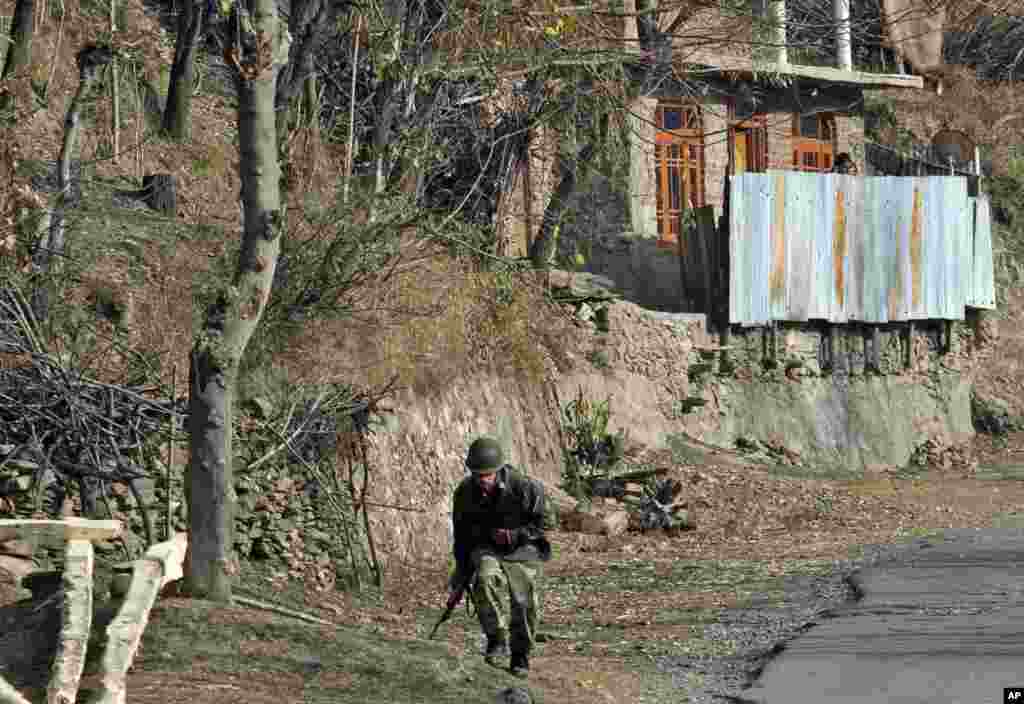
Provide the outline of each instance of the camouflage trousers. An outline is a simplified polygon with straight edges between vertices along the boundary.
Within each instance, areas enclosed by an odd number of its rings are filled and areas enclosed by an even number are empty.
[[[540,615],[539,582],[542,575],[542,563],[537,561],[520,562],[503,560],[493,555],[485,554],[479,557],[479,566],[472,592],[473,600],[482,630],[491,639],[507,640],[512,653],[528,654],[532,648]],[[503,598],[506,594],[510,598],[507,616],[503,605]]]

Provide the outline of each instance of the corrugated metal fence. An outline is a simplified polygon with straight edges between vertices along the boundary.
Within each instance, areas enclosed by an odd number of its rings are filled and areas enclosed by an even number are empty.
[[[929,319],[964,319],[965,307],[992,308],[995,304],[989,207],[987,200],[968,197],[966,179],[955,177],[867,177],[775,171],[764,174],[745,174],[731,178],[730,209],[729,322],[751,326],[777,321],[827,320],[838,323],[852,321],[875,323]]]

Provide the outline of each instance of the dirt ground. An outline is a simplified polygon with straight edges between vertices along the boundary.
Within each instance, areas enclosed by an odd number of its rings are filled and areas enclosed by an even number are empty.
[[[1024,519],[1024,485],[1013,462],[1024,455],[1024,432],[1003,439],[979,438],[972,449],[976,464],[912,474],[871,476],[853,481],[786,476],[793,468],[750,467],[728,454],[717,464],[672,467],[672,474],[685,483],[688,504],[698,528],[669,536],[663,532],[604,537],[553,531],[556,558],[547,566],[543,629],[547,640],[538,648],[529,685],[537,701],[575,703],[644,701],[671,686],[653,665],[659,658],[737,656],[737,651],[708,628],[732,609],[771,610],[785,603],[784,579],[829,573],[837,562],[857,558],[860,546],[899,542],[948,527],[985,527]],[[370,600],[338,591],[301,590],[301,585],[246,581],[243,589],[342,624],[357,626],[395,643],[422,642],[442,603],[445,565],[392,566],[383,592]],[[187,673],[178,666],[165,668],[146,643],[128,681],[133,703],[166,701],[170,690],[196,704],[250,701],[316,701],[300,672],[256,676],[195,651]],[[286,637],[260,637],[261,630],[289,620],[249,609],[233,608],[210,612],[210,625],[229,632],[243,624],[251,630],[233,646],[242,660],[295,647]],[[440,640],[451,657],[477,659],[478,633],[472,618],[462,610],[443,629]],[[340,665],[321,675],[318,687],[343,692],[360,678]],[[162,599],[149,630],[158,630],[175,621],[166,614],[188,606],[188,599]],[[362,677],[365,701],[388,701],[372,695],[374,684]],[[333,637],[326,628],[320,636],[327,644]],[[410,694],[406,701],[433,701]],[[10,634],[17,626],[7,621],[4,629]]]

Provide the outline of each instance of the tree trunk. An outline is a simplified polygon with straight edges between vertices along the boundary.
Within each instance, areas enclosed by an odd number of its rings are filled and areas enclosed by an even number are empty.
[[[176,140],[186,140],[190,138],[191,118],[191,100],[195,78],[195,55],[207,5],[206,1],[197,3],[192,0],[187,0],[182,5],[178,19],[178,31],[162,126],[163,131]]]
[[[275,123],[275,78],[287,55],[279,27],[274,0],[254,0],[250,44],[243,40],[242,45],[256,46],[255,36],[267,37],[272,51],[240,54],[238,120],[243,212],[242,245],[234,281],[226,283],[217,301],[209,308],[204,329],[193,347],[189,423],[191,455],[186,478],[186,498],[189,516],[189,547],[186,572],[186,589],[195,596],[225,602],[231,599],[234,503],[231,435],[234,397],[240,360],[265,308],[278,258],[283,227]]]
[[[539,231],[529,250],[529,257],[534,268],[544,268],[550,265],[556,253],[557,245],[557,229],[577,185],[577,172],[579,165],[588,162],[593,151],[593,145],[586,145],[573,162],[563,161],[561,168],[562,173],[561,178],[545,210]]]
[[[315,73],[310,73],[305,79],[303,83],[302,104],[302,114],[304,125],[310,129],[317,130],[319,123],[319,104],[316,77]]]
[[[14,75],[19,71],[29,66],[32,59],[32,44],[34,33],[34,18],[35,0],[17,0],[11,24],[11,43],[8,48],[1,76],[6,79]]]
[[[82,48],[76,56],[80,77],[79,84],[65,118],[63,140],[57,167],[59,190],[51,216],[50,226],[43,240],[37,244],[34,256],[34,264],[39,280],[33,291],[32,311],[40,323],[47,318],[49,310],[48,283],[46,279],[64,252],[64,231],[63,218],[71,188],[71,163],[81,125],[81,109],[85,99],[100,75],[103,67],[111,62],[113,55],[109,48],[90,44]]]

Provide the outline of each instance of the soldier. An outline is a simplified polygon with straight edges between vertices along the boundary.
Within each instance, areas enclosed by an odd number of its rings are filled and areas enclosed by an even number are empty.
[[[456,568],[448,587],[453,590],[469,575],[475,573],[470,590],[482,630],[487,638],[485,662],[500,668],[499,660],[511,646],[510,673],[525,678],[529,670],[529,655],[534,641],[539,615],[539,583],[543,563],[551,558],[551,548],[544,534],[544,489],[542,484],[519,473],[504,462],[501,447],[494,438],[480,437],[470,445],[465,464],[471,474],[458,485],[453,496],[454,554]],[[502,594],[507,591],[510,598],[509,619],[505,618],[502,608]]]

